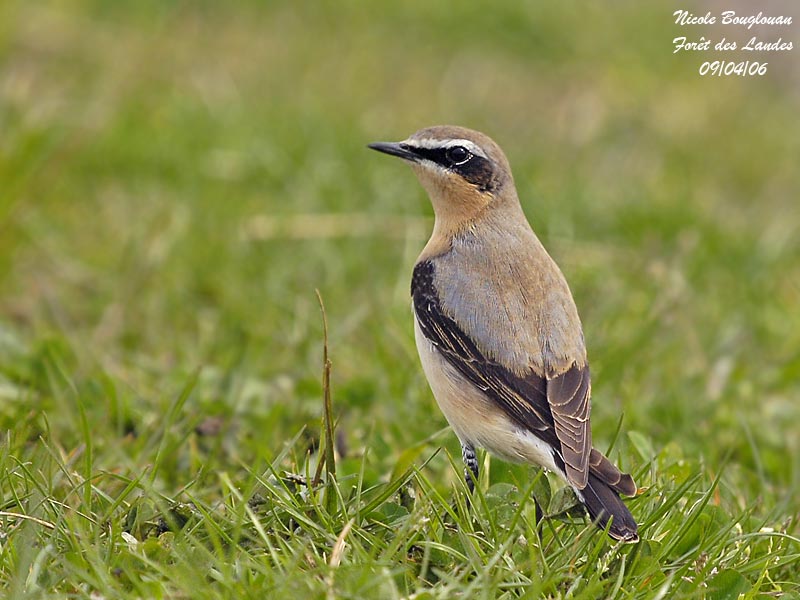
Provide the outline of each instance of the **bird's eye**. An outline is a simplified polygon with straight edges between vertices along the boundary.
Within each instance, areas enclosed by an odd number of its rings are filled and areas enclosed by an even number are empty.
[[[449,161],[456,165],[460,165],[465,163],[473,156],[467,149],[462,146],[455,146],[448,149],[446,154]]]

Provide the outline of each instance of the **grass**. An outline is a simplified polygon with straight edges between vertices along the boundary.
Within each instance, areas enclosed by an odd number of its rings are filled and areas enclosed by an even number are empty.
[[[765,78],[699,78],[700,57],[672,55],[669,41],[678,34],[667,3],[629,3],[615,10],[531,4],[320,2],[303,8],[292,3],[24,2],[0,3],[0,587],[9,598],[77,597],[138,598],[452,598],[737,598],[800,597],[800,437],[796,424],[800,418],[800,231],[796,70],[789,53],[772,57]],[[497,138],[509,154],[525,211],[569,279],[584,323],[593,373],[593,429],[596,443],[633,474],[644,492],[628,503],[641,525],[642,543],[618,547],[585,521],[558,482],[534,469],[484,458],[483,480],[468,510],[457,442],[433,403],[414,351],[408,292],[411,267],[431,228],[431,207],[409,172],[363,148],[370,140],[402,138],[419,127],[444,121],[475,127]],[[323,325],[315,288],[326,305],[334,436],[323,435]],[[327,441],[335,441],[335,471],[314,482]],[[541,532],[533,521],[532,493],[547,509]]]

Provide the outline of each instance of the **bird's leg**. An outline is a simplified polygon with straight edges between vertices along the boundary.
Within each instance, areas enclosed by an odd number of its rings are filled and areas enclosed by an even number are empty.
[[[535,523],[539,538],[541,541],[542,536],[543,520],[545,515],[540,504],[534,494],[532,496],[534,503],[534,523]]]
[[[478,480],[479,472],[479,467],[477,458],[474,447],[470,444],[466,443],[462,443],[462,456],[465,467],[465,475],[466,483],[470,493],[472,493]]]

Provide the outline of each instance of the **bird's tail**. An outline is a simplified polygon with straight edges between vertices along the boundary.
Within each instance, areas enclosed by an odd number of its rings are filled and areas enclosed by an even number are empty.
[[[589,462],[589,474],[586,487],[579,492],[591,518],[602,528],[609,527],[609,535],[615,539],[627,542],[635,542],[639,540],[637,532],[638,526],[631,513],[619,497],[619,493],[631,496],[636,494],[637,488],[631,476],[622,472],[597,450],[592,449]]]

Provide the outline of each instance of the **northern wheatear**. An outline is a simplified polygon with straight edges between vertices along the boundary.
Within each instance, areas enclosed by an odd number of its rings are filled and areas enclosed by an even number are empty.
[[[592,445],[590,425],[590,376],[580,319],[565,278],[530,227],[520,205],[508,161],[494,141],[479,132],[455,126],[437,126],[420,130],[401,143],[371,143],[370,148],[407,160],[433,203],[435,218],[433,233],[415,265],[411,287],[417,347],[425,374],[439,406],[461,442],[467,482],[471,491],[478,476],[477,446],[507,461],[535,463],[557,473],[573,488],[595,522],[617,540],[638,541],[637,524],[618,494],[633,496],[638,491],[631,476],[622,472]]]

